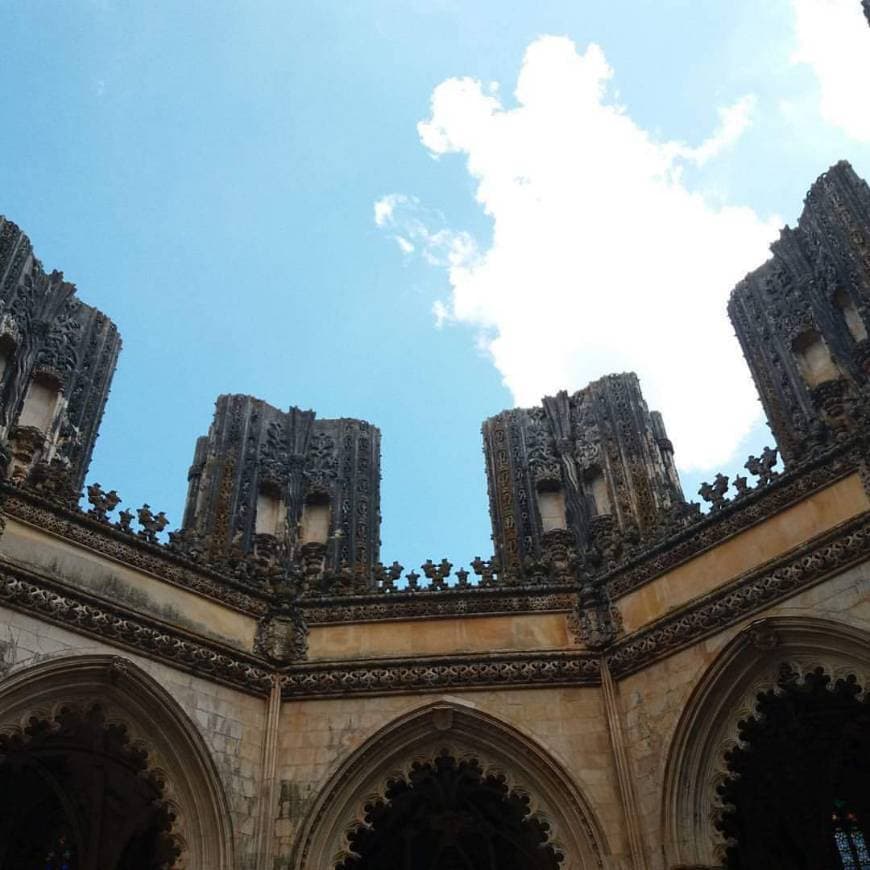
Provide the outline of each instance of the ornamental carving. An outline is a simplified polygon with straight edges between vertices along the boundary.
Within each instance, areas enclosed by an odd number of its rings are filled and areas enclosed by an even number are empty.
[[[541,408],[509,410],[484,422],[483,431],[495,552],[506,578],[539,579],[546,557],[548,528],[540,511],[540,492],[556,492],[564,505],[563,529],[571,535],[575,546],[585,547],[594,536],[596,523],[608,517],[621,540],[656,537],[664,517],[684,503],[673,460],[673,451],[659,416],[647,410],[635,375],[610,375],[569,396],[565,391],[544,399]],[[548,525],[559,520],[547,517]]]
[[[856,431],[855,423],[844,411],[849,404],[867,405],[868,379],[860,345],[865,341],[870,321],[865,301],[870,291],[870,189],[846,162],[840,162],[819,177],[809,192],[796,228],[785,228],[771,248],[772,258],[744,279],[731,294],[728,311],[786,466],[813,453],[820,446]]]
[[[7,358],[0,377],[0,436],[8,436],[21,417],[31,384],[37,381],[56,393],[57,399],[53,408],[43,409],[46,417],[41,429],[42,441],[38,454],[31,454],[30,461],[56,462],[67,469],[71,490],[77,493],[82,487],[120,349],[121,342],[116,327],[105,315],[75,298],[76,288],[57,271],[46,273],[34,254],[29,240],[15,224],[0,217],[0,334],[4,341],[4,354]],[[26,478],[33,468],[20,455],[14,472],[19,480]]]

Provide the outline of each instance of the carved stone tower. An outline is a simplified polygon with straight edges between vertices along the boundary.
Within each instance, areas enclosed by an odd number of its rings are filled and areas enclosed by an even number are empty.
[[[34,475],[56,480],[71,497],[82,488],[122,343],[115,325],[99,311],[76,298],[74,285],[65,281],[61,272],[46,273],[34,254],[28,237],[13,223],[0,216],[0,438],[6,445],[7,472],[18,482]]]
[[[506,411],[484,422],[483,432],[495,553],[501,569],[508,574],[524,574],[528,560],[539,560],[558,542],[583,547],[604,535],[639,538],[685,504],[673,458],[673,447],[666,434],[661,415],[646,408],[636,374],[609,375],[570,396],[565,391],[544,399],[541,407]]]
[[[225,395],[218,397],[214,419],[208,435],[198,439],[189,476],[189,488],[182,531],[214,558],[249,554],[261,549],[270,550],[278,542],[286,541],[295,557],[307,543],[325,547],[325,569],[334,571],[349,566],[357,576],[369,576],[379,554],[380,430],[364,421],[349,419],[317,420],[313,411],[303,411],[294,407],[285,412],[247,395]]]
[[[785,228],[771,248],[772,257],[735,287],[727,309],[754,379],[771,428],[786,464],[801,459],[815,446],[852,430],[857,425],[856,416],[865,413],[870,365],[870,190],[846,162],[840,162],[820,177],[810,189],[796,229]]]

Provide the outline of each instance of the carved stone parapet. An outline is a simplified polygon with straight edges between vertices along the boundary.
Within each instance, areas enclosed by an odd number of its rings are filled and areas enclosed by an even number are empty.
[[[156,576],[165,582],[219,600],[231,608],[258,615],[267,612],[266,591],[253,581],[242,584],[237,578],[219,573],[214,566],[197,562],[188,555],[196,546],[194,541],[185,540],[182,547],[177,533],[173,533],[173,541],[168,545],[153,544],[135,536],[130,528],[100,521],[74,508],[46,498],[44,493],[6,485],[0,486],[0,494],[5,500],[5,509],[7,514],[88,549]],[[122,511],[129,520],[133,519],[132,513]]]
[[[680,528],[676,526],[671,534],[653,541],[606,573],[610,596],[614,600],[706,550],[739,531],[751,526],[851,472],[860,470],[867,448],[860,439],[853,438],[810,456],[780,475],[772,473],[768,484],[757,487],[740,499],[727,502],[719,512],[697,516],[697,521]]]

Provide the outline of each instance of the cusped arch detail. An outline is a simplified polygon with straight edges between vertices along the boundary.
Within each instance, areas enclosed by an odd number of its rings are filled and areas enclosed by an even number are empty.
[[[801,675],[821,667],[834,680],[854,675],[863,687],[870,685],[870,632],[845,623],[810,617],[774,617],[757,620],[733,638],[704,673],[688,701],[671,740],[665,772],[661,816],[662,840],[668,867],[720,867],[725,843],[715,825],[721,809],[717,800],[717,788],[728,778],[726,752],[738,745],[738,723],[754,715],[757,698],[761,692],[776,688],[784,666]]]
[[[439,700],[400,716],[372,735],[341,764],[317,794],[297,834],[292,866],[297,870],[330,870],[350,855],[349,837],[358,826],[365,823],[366,805],[385,799],[389,781],[408,777],[413,766],[431,763],[439,756],[449,754],[457,760],[474,760],[484,772],[503,778],[509,791],[528,798],[529,816],[547,826],[549,842],[562,857],[561,870],[589,870],[604,866],[604,856],[608,854],[605,837],[586,798],[564,769],[542,745],[496,717],[456,701]]]
[[[131,660],[115,655],[87,655],[58,658],[17,671],[0,681],[0,735],[23,735],[32,721],[54,721],[62,709],[86,710],[97,706],[105,717],[105,724],[123,727],[131,748],[147,753],[148,775],[159,780],[166,805],[174,813],[173,837],[183,852],[175,866],[180,870],[232,870],[236,867],[229,806],[218,772],[202,735],[175,699],[152,677]]]

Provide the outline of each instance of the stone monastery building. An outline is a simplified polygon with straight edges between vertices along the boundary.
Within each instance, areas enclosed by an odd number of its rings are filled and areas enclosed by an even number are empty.
[[[706,510],[684,498],[662,417],[648,410],[634,374],[609,374],[579,392],[545,397],[537,408],[507,410],[482,424],[495,553],[458,570],[446,559],[411,570],[379,561],[380,433],[368,422],[279,409],[246,395],[219,396],[212,425],[194,446],[183,525],[166,536],[166,517],[145,505],[135,511],[85,476],[121,343],[109,317],[82,302],[60,272],[46,272],[15,223],[0,223],[0,870],[702,870],[870,870],[870,188],[841,162],[813,184],[797,227],[784,229],[769,258],[734,289],[727,307],[777,443],[746,462],[747,476],[717,477],[700,488]]]

